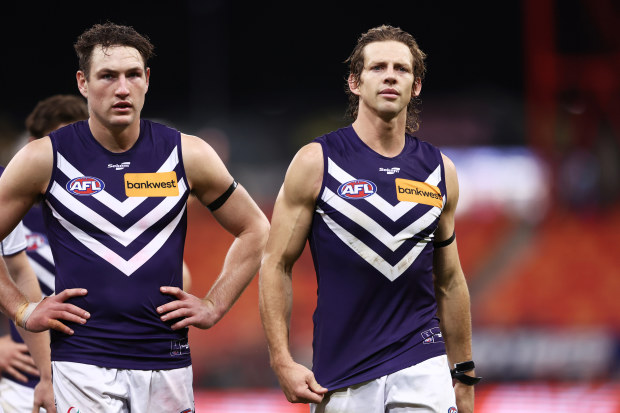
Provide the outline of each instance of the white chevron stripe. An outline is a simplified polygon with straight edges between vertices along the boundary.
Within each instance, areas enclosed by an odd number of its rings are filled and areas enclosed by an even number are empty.
[[[67,231],[90,250],[128,276],[132,274],[151,258],[163,245],[170,236],[182,218],[186,205],[183,205],[178,215],[167,224],[143,249],[139,251],[130,259],[126,260],[104,245],[71,223],[59,214],[47,200],[46,202],[52,211],[54,216]]]
[[[110,194],[104,190],[92,196],[104,205],[114,211],[119,215],[123,217],[132,211],[146,199],[146,197],[129,197],[124,201],[120,201]],[[57,151],[57,166],[70,180],[79,177],[86,176],[78,170],[59,153]],[[179,162],[178,151],[176,145],[167,159],[158,170],[157,172],[171,172]]]
[[[33,269],[39,281],[53,291],[55,290],[55,278],[54,274],[49,271],[44,267],[34,260],[29,258],[29,263]]]
[[[351,203],[347,202],[326,187],[321,197],[325,202],[372,234],[392,251],[394,251],[402,245],[402,243],[414,236],[431,225],[438,217],[441,211],[438,207],[434,207],[418,219],[405,228],[396,235],[392,235],[373,219],[357,208]],[[427,238],[428,242],[432,238]],[[317,211],[321,210],[317,207]]]
[[[400,202],[396,205],[392,205],[381,197],[377,192],[375,194],[363,199],[374,206],[393,221],[397,220],[417,205],[417,203],[411,202]],[[328,173],[338,181],[338,182],[343,183],[360,178],[354,177],[340,167],[330,158],[328,158]],[[438,165],[436,169],[429,175],[425,182],[429,184],[437,186],[441,180],[441,165]]]
[[[45,245],[41,246],[36,249],[36,253],[46,260],[48,262],[51,264],[54,264],[53,256],[49,245]],[[24,225],[25,232],[27,235],[32,234],[31,230],[25,226]]]
[[[55,181],[50,190],[50,194],[54,196],[60,203],[110,236],[124,246],[128,245],[132,242],[147,229],[162,218],[181,198],[187,189],[184,180],[178,182],[179,196],[167,197],[148,213],[129,228],[123,231],[71,195],[59,184]]]
[[[376,269],[392,282],[405,272],[417,258],[427,244],[425,241],[418,242],[394,267],[387,262],[373,250],[334,221],[329,217],[320,209],[316,211],[322,216],[324,221],[333,232],[346,244],[362,258]]]

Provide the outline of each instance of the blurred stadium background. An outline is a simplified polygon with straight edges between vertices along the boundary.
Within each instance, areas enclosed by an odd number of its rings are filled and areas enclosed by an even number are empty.
[[[174,2],[138,1],[121,3],[25,2],[4,4],[0,28],[2,47],[0,110],[0,147],[3,165],[24,142],[24,119],[37,101],[54,93],[77,93],[74,75],[77,64],[72,47],[77,35],[92,24],[107,20],[130,25],[149,36],[156,47],[149,93],[143,115],[204,138],[216,148],[236,178],[247,187],[268,216],[290,159],[299,147],[325,132],[345,125],[344,62],[360,33],[383,22],[398,26],[412,33],[428,56],[428,73],[422,93],[422,126],[417,136],[441,147],[456,163],[462,189],[456,230],[461,259],[471,290],[476,369],[485,379],[477,388],[476,412],[620,412],[620,76],[620,4],[613,0],[533,0],[450,4],[424,1],[391,4],[275,3],[183,0]],[[226,317],[210,331],[190,331],[198,412],[307,412],[307,406],[288,405],[270,368],[258,311],[256,278]],[[193,294],[204,295],[212,282],[232,238],[221,230],[203,207],[191,201],[185,257],[193,276]],[[294,307],[290,342],[296,359],[310,365],[313,311],[316,285],[308,250],[294,267]]]

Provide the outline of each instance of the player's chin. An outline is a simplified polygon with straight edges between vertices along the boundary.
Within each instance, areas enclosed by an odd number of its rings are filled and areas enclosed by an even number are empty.
[[[124,113],[113,113],[109,118],[108,122],[111,127],[125,127],[131,125],[135,120],[135,113],[132,111]]]

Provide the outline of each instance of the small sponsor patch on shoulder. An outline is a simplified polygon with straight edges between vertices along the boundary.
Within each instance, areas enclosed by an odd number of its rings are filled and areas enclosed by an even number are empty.
[[[144,173],[127,173],[124,175],[126,196],[131,197],[158,197],[179,196],[179,191],[177,178],[175,170],[168,172]]]
[[[396,178],[395,183],[398,201],[413,202],[434,206],[442,208],[443,204],[443,199],[441,192],[437,186],[422,182],[398,178]]]

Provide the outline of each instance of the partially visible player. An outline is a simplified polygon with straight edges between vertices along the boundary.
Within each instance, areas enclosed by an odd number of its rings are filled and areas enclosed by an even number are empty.
[[[15,380],[0,379],[0,412],[9,413],[18,413],[39,412],[42,407],[49,413],[56,413],[54,402],[51,375],[50,350],[50,340],[48,332],[35,333],[29,332],[22,328],[14,329],[14,336],[17,342],[13,342],[9,337],[3,338],[2,343],[4,347],[2,353],[3,374],[11,375]],[[23,225],[21,221],[14,230],[0,242],[0,253],[4,259],[0,261],[1,266],[5,266],[19,289],[32,301],[36,302],[42,299],[41,291],[36,282],[36,277],[26,255],[27,243]],[[19,383],[29,379],[24,374],[34,377],[36,375],[37,379],[30,387]],[[23,344],[22,336],[28,345]],[[31,351],[32,357],[28,354],[27,349]],[[4,169],[0,166],[0,175]]]
[[[3,371],[0,380],[0,402],[3,406],[6,413],[30,412],[34,402],[34,390],[39,382],[39,373],[24,344],[20,333],[14,323],[10,321],[10,334],[0,338],[0,364],[11,367]],[[54,130],[74,122],[88,118],[88,109],[85,101],[81,96],[73,95],[54,95],[38,102],[31,113],[27,116],[25,124],[29,135],[29,142],[46,136]],[[37,277],[43,296],[48,296],[54,293],[54,263],[45,232],[42,213],[40,204],[36,203],[23,218],[23,231],[27,244],[24,256],[26,256]]]
[[[33,332],[53,327],[51,344],[55,400],[60,411],[76,410],[85,411],[169,413],[194,410],[188,326],[209,329],[225,315],[258,271],[269,228],[268,220],[244,188],[235,181],[213,149],[205,141],[140,117],[150,82],[149,58],[153,55],[153,44],[131,27],[108,23],[94,25],[79,36],[74,46],[80,63],[76,78],[79,91],[87,100],[90,119],[68,125],[24,146],[10,162],[0,182],[0,236],[7,234],[36,200],[42,198],[47,234],[56,264],[55,295],[35,304],[10,285],[5,272],[0,270],[0,303],[3,311]],[[186,200],[191,192],[235,238],[228,251],[218,278],[203,299],[182,291],[182,268],[187,219]],[[85,313],[63,301],[67,300],[86,309]]]
[[[0,365],[5,365],[10,368],[3,370],[0,380],[0,402],[3,406],[6,413],[30,412],[34,402],[34,390],[39,382],[39,374],[14,323],[10,321],[10,334],[0,338]],[[85,100],[81,97],[76,95],[55,95],[38,102],[33,110],[26,119],[26,126],[29,136],[29,142],[47,135],[53,130],[74,122],[88,118],[88,111]],[[54,288],[54,261],[48,244],[43,222],[43,217],[40,204],[36,203],[23,218],[23,230],[27,243],[25,254],[38,279],[40,288],[44,297],[53,294]]]

